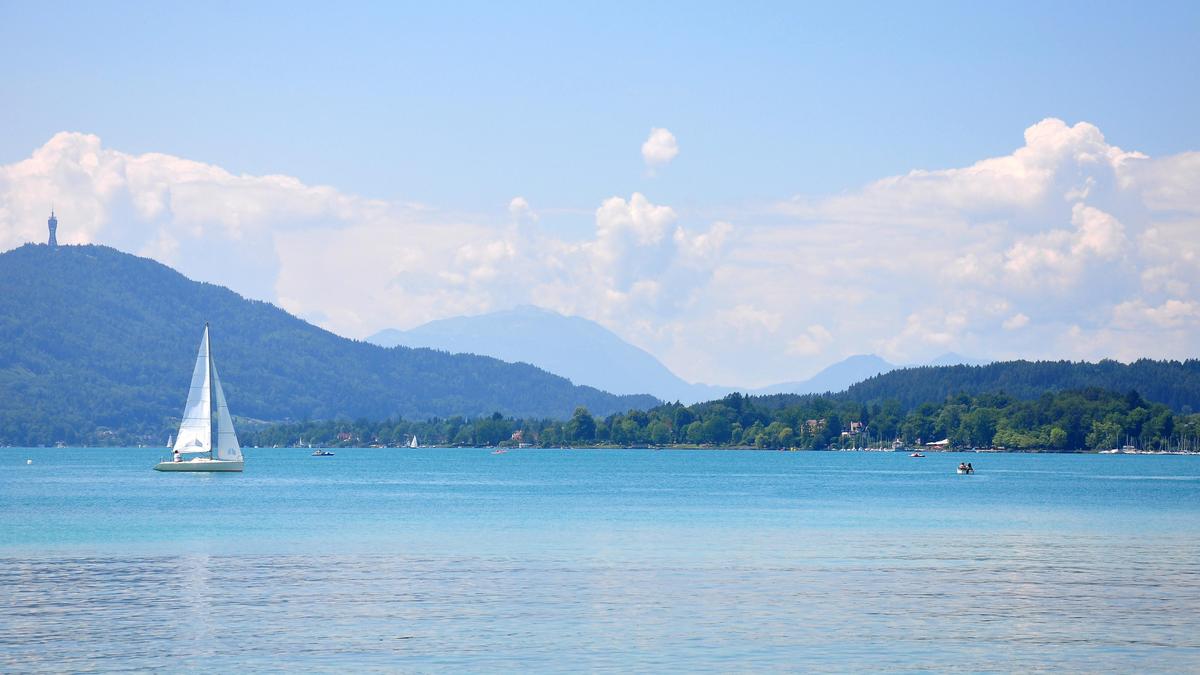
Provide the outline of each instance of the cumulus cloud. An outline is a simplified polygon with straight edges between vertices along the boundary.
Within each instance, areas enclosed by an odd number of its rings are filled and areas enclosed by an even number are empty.
[[[648,167],[653,168],[666,165],[678,155],[679,151],[677,140],[671,132],[664,128],[652,128],[647,140],[642,145],[641,150],[644,161]]]
[[[815,324],[807,327],[804,331],[788,342],[788,353],[801,356],[808,357],[819,355],[833,340],[833,335],[823,325]]]
[[[26,241],[43,239],[45,212],[53,201],[60,216],[59,241],[64,244],[99,242],[156,258],[196,278],[219,282],[226,271],[236,269],[239,290],[254,297],[273,298],[278,266],[271,241],[280,232],[309,228],[324,228],[377,219],[389,206],[340,193],[329,187],[305,185],[293,177],[234,175],[217,166],[157,153],[131,155],[103,147],[98,136],[66,132],[55,135],[29,158],[0,168],[0,248],[7,249]]]
[[[475,222],[429,220],[429,214],[385,228],[368,224],[333,230],[298,231],[277,236],[282,264],[279,287],[284,306],[305,316],[325,312],[328,326],[346,334],[365,335],[386,326],[410,327],[416,323],[448,316],[479,313],[525,303],[540,305],[568,314],[583,315],[628,331],[633,319],[653,316],[667,320],[681,309],[675,297],[663,292],[684,283],[702,284],[712,267],[703,255],[718,244],[696,244],[696,240],[715,241],[728,226],[720,223],[695,231],[678,224],[675,212],[636,192],[628,198],[614,197],[604,200],[596,210],[592,236],[575,242],[550,234],[532,221],[522,228],[501,227]],[[649,336],[656,332],[657,324],[642,323],[640,330]],[[359,296],[353,304],[344,300],[351,292]]]
[[[1170,299],[1157,306],[1149,306],[1144,300],[1136,299],[1120,303],[1114,307],[1112,312],[1114,322],[1117,326],[1128,329],[1135,329],[1147,327],[1166,329],[1175,329],[1195,326],[1200,324],[1200,302]]]
[[[130,155],[104,146],[95,135],[60,133],[23,160],[0,167],[0,249],[45,239],[46,210],[56,203],[63,243],[99,242],[156,258],[195,278],[227,285],[250,297],[272,300],[339,333],[358,338],[388,326],[405,328],[436,318],[489,311],[527,302],[596,320],[663,359],[674,371],[691,380],[752,386],[803,378],[840,357],[872,351],[900,363],[921,362],[951,350],[978,358],[1188,357],[1200,352],[1200,152],[1155,158],[1114,146],[1094,125],[1049,119],[1030,126],[1013,152],[955,168],[917,169],[829,197],[796,197],[765,206],[729,210],[717,221],[704,220],[641,192],[595,200],[591,231],[566,237],[551,211],[538,212],[520,195],[494,213],[456,214],[434,208],[370,200],[286,176],[237,175],[213,165],[161,154]],[[666,130],[654,130],[644,149],[648,163],[670,161],[678,147]]]
[[[1084,269],[1094,261],[1110,261],[1120,256],[1127,246],[1123,225],[1111,215],[1082,203],[1077,203],[1072,206],[1071,220],[1074,230],[1056,229],[1019,239],[1006,251],[1004,268],[1014,282],[1028,287],[1049,283],[1060,286],[1077,282]]]
[[[534,212],[529,203],[523,196],[515,196],[510,202],[508,208],[510,214],[514,222],[532,222],[538,220],[538,215]]]
[[[1023,313],[1017,313],[1006,319],[1002,323],[1003,328],[1010,331],[1022,328],[1028,325],[1030,320],[1028,316]]]

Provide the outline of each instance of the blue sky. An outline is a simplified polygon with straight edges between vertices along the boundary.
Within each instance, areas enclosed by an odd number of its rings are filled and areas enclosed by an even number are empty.
[[[104,243],[161,260],[196,278],[224,284],[354,338],[443,317],[534,304],[600,321],[693,381],[752,386],[800,378],[848,354],[874,352],[908,363],[953,350],[977,358],[1183,357],[1200,352],[1200,92],[1200,3],[1105,3],[576,3],[549,4],[37,3],[0,2],[0,250],[42,237],[47,202],[58,204],[63,241]],[[668,129],[679,154],[650,166],[640,150],[653,129]]]
[[[1025,127],[1045,117],[1090,121],[1118,145],[1158,154],[1198,147],[1200,5],[1112,3],[880,3],[817,7],[791,3],[542,3],[511,7],[508,3],[350,4],[343,8],[301,3],[38,3],[1,4],[0,57],[6,65],[0,84],[0,160],[15,162],[62,129],[92,133],[127,152],[164,152],[220,165],[236,173],[284,173],[371,197],[416,201],[469,210],[494,208],[518,193],[547,206],[590,209],[598,198],[640,190],[661,201],[702,209],[787,195],[832,193],[915,168],[957,166],[1010,150]],[[669,173],[647,181],[629,141],[652,126],[668,126],[686,147]]]

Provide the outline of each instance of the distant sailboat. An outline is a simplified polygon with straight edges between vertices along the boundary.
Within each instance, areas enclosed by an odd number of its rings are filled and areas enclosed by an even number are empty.
[[[161,471],[243,472],[244,460],[212,356],[208,326],[206,322],[195,365],[188,397],[178,435],[173,445],[174,459],[156,464],[155,469]],[[214,411],[216,420],[215,445],[213,425]],[[202,455],[185,459],[183,455]]]
[[[418,440],[416,435],[414,434],[410,441],[408,445],[409,448],[418,448]]]

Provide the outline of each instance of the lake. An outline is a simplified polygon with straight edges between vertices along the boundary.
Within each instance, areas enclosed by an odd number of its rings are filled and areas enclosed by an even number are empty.
[[[1200,456],[932,454],[921,460],[899,453],[603,450],[369,449],[336,449],[333,457],[317,458],[300,449],[247,449],[243,474],[158,473],[151,470],[163,449],[7,449],[0,458],[0,671],[161,670],[250,671],[657,671],[806,670],[1179,672],[1200,670]],[[959,461],[973,461],[976,475],[955,475]]]

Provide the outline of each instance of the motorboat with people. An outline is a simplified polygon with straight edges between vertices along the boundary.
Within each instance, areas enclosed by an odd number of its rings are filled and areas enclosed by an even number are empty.
[[[915,458],[923,458],[926,456],[925,455],[919,452],[914,452],[910,454],[910,457]]]
[[[311,454],[311,456],[318,457],[334,456],[334,453],[326,449],[315,449]]]
[[[961,462],[957,469],[957,473],[961,475],[969,475],[974,473],[975,471],[971,463],[967,462]]]

